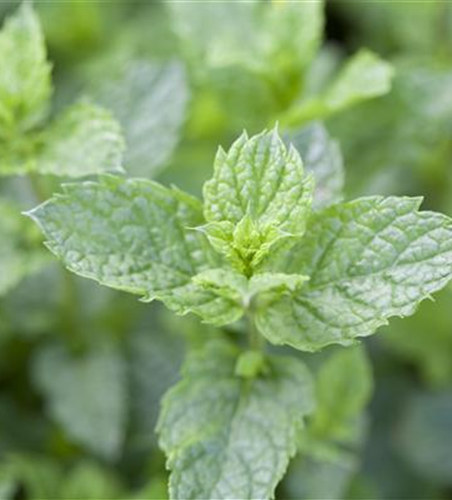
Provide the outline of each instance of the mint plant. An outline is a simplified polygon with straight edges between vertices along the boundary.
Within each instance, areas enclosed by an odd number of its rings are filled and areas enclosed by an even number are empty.
[[[265,124],[279,120],[281,124],[293,127],[305,125],[312,119],[325,119],[357,104],[388,93],[394,71],[390,64],[368,49],[361,49],[343,61],[339,54],[328,50],[322,44],[325,21],[324,4],[323,0],[315,0],[308,2],[265,2],[257,1],[214,4],[201,6],[179,2],[166,3],[172,27],[180,46],[179,52],[186,62],[196,90],[194,112],[192,121],[193,133],[211,134],[212,122],[216,127],[236,130],[246,126],[257,131]]]
[[[30,3],[24,3],[13,15],[6,20],[0,34],[0,177],[26,176],[37,199],[44,199],[48,191],[45,179],[37,177],[42,174],[64,177],[81,177],[106,171],[121,171],[122,156],[124,144],[119,124],[107,110],[84,100],[71,105],[59,115],[53,117],[51,111],[52,81],[51,75],[52,67],[47,58],[45,43],[40,23]],[[46,261],[40,248],[40,235],[21,218],[19,205],[4,197],[0,202],[0,235],[6,242],[1,251],[1,266],[5,271],[0,282],[0,295],[5,294],[29,274],[41,268]]]
[[[158,425],[161,446],[168,458],[171,498],[271,498],[297,448],[297,437],[308,415],[314,412],[316,396],[311,374],[299,357],[276,354],[269,344],[285,344],[306,353],[334,344],[348,346],[373,333],[391,317],[412,315],[419,303],[444,287],[452,277],[452,220],[442,214],[419,210],[421,198],[372,196],[338,203],[333,190],[329,201],[326,186],[315,185],[313,173],[306,173],[300,153],[273,129],[251,137],[245,133],[226,151],[220,148],[215,158],[213,177],[205,183],[203,202],[174,187],[169,188],[153,181],[106,175],[97,180],[63,185],[63,191],[28,213],[44,232],[48,248],[73,272],[113,288],[140,295],[143,301],[159,300],[178,314],[194,313],[207,323],[226,328],[187,356],[182,380],[165,396]],[[311,428],[321,436],[333,401],[326,393],[323,379],[317,396],[321,411],[314,413]],[[362,404],[353,400],[343,414],[345,421]]]
[[[108,111],[87,101],[82,101],[70,106],[55,117],[51,116],[51,97],[52,91],[51,66],[47,59],[46,49],[41,27],[30,3],[24,3],[15,14],[6,20],[0,34],[0,175],[9,175],[33,173],[73,177],[80,177],[107,171],[120,171],[124,144],[119,125]]]

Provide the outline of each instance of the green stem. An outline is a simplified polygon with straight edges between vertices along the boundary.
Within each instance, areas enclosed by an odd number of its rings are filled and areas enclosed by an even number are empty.
[[[254,318],[254,314],[251,308],[247,312],[248,326],[248,339],[249,345],[252,350],[262,351],[264,347],[264,340],[262,336],[258,330],[256,326]]]

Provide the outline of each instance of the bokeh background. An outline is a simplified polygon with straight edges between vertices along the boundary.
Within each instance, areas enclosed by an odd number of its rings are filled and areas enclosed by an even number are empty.
[[[452,3],[447,1],[409,1],[255,2],[69,1],[35,1],[53,68],[53,114],[83,97],[109,108],[121,123],[127,143],[124,165],[128,175],[153,178],[200,195],[203,182],[210,177],[214,155],[219,144],[227,147],[245,128],[252,134],[279,122],[280,131],[290,137],[313,137],[321,144],[333,144],[337,167],[329,186],[345,199],[371,194],[424,196],[423,207],[452,215]],[[0,499],[61,499],[166,498],[167,475],[155,432],[161,394],[177,380],[185,349],[216,333],[192,317],[177,318],[156,304],[142,304],[135,298],[70,275],[46,252],[28,220],[19,215],[55,192],[63,179],[55,176],[26,177],[3,174],[0,185]],[[327,430],[312,454],[307,443],[300,443],[300,453],[278,491],[278,498],[291,499],[452,499],[452,289],[450,285],[408,319],[395,319],[364,343],[370,362],[364,367],[332,348],[304,358],[319,371],[320,390],[338,379],[338,399],[327,411],[332,421],[346,423]],[[19,2],[0,1],[0,20],[15,10]],[[340,399],[351,402],[343,412]],[[316,156],[306,145],[304,153]]]

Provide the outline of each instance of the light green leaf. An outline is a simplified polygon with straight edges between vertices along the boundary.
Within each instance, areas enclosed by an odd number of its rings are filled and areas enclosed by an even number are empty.
[[[197,287],[190,278],[208,267],[218,267],[221,263],[202,233],[191,229],[203,221],[201,204],[195,199],[175,189],[168,189],[152,181],[105,176],[100,181],[65,185],[63,194],[58,195],[29,213],[42,229],[47,239],[47,245],[64,263],[70,270],[82,276],[93,279],[104,285],[144,296],[145,300],[161,299],[170,308],[181,314],[194,312],[212,321],[229,322],[229,303]]]
[[[346,63],[324,95],[324,101],[328,112],[336,112],[365,100],[385,94],[389,92],[394,71],[391,65],[369,50],[362,49],[350,59]]]
[[[321,41],[323,26],[323,1],[317,1],[298,3],[284,2],[235,2],[231,4],[214,3],[202,5],[183,2],[167,2],[175,29],[182,42],[182,47],[189,58],[199,61],[213,69],[236,65],[255,71],[257,78],[259,73],[271,74],[270,68],[277,74],[291,75],[300,74],[314,56]]]
[[[280,138],[276,129],[249,138],[245,132],[233,145],[227,153],[220,147],[215,160],[213,178],[204,185],[205,204],[204,208],[206,219],[210,221],[227,221],[237,224],[247,215],[262,227],[275,226],[282,231],[299,234],[303,233],[310,205],[311,183],[309,178],[305,178],[301,158],[294,148],[287,149]]]
[[[208,345],[204,350],[192,353],[185,366],[183,380],[165,396],[158,426],[161,446],[168,456],[168,466],[172,472],[170,480],[170,495],[172,499],[226,498],[273,498],[275,488],[287,468],[289,460],[295,453],[296,432],[302,423],[302,417],[312,410],[313,402],[311,379],[304,365],[294,358],[278,357],[267,359],[269,370],[268,375],[250,380],[235,376],[234,372],[239,350],[224,342],[216,342]]]
[[[46,59],[46,51],[43,36],[39,22],[30,3],[24,2],[14,15],[7,19],[0,33],[0,139],[7,138],[17,132],[26,130],[40,122],[46,113],[50,98],[51,90],[51,68]]]
[[[181,42],[181,51],[189,62],[192,73],[198,85],[214,102],[216,122],[232,131],[240,127],[257,129],[271,117],[277,116],[294,98],[304,86],[305,74],[321,43],[324,17],[323,13],[324,1],[313,0],[308,2],[267,2],[259,1],[224,3],[218,2],[198,4],[191,2],[166,2],[172,18],[174,28]],[[200,110],[195,120],[196,128],[209,133],[213,128],[205,119],[205,108]]]
[[[344,171],[342,157],[338,142],[330,138],[328,132],[322,124],[318,122],[306,127],[292,132],[285,135],[286,142],[292,144],[300,154],[306,171],[313,174],[315,181],[315,187],[313,201],[313,208],[322,208],[337,202],[341,200],[344,181]]]
[[[122,156],[124,149],[124,143],[119,125],[107,110],[85,102],[81,102],[70,107],[50,125],[42,137],[43,145],[36,162],[36,170],[40,173],[72,177],[79,177],[106,172],[122,171]]]
[[[64,429],[67,435],[91,451],[106,459],[117,458],[123,444],[126,428],[126,380],[125,365],[119,353],[111,347],[107,347],[75,357],[59,346],[50,346],[38,352],[34,367],[34,380],[46,399],[49,413]]]
[[[0,295],[7,293],[18,284],[22,279],[40,269],[48,261],[39,246],[40,241],[39,234],[35,232],[34,228],[28,224],[26,220],[21,214],[19,208],[5,200],[0,200]]]
[[[315,0],[310,2],[296,2],[274,1],[266,4],[262,12],[262,19],[258,20],[261,36],[260,49],[265,55],[267,61],[271,62],[271,68],[281,72],[303,72],[311,62],[317,52],[322,41],[324,22],[324,0]]]
[[[144,61],[136,60],[125,64],[117,65],[115,74],[109,71],[98,77],[102,80],[94,92],[95,100],[112,111],[121,124],[124,131],[127,147],[124,163],[131,175],[148,177],[155,174],[170,158],[178,142],[185,117],[189,94],[188,85],[184,69],[180,63],[154,64]]]
[[[171,17],[173,27],[181,41],[181,48],[189,59],[201,60],[209,66],[218,67],[236,63],[248,62],[250,53],[258,49],[252,36],[257,2],[235,3],[228,5],[221,3],[208,3],[204,5],[182,2],[165,2]]]
[[[307,275],[310,279],[294,298],[283,297],[270,308],[258,311],[257,322],[259,329],[272,342],[278,344],[285,343],[302,350],[312,351],[333,343],[350,345],[356,337],[370,335],[391,316],[407,316],[414,312],[419,302],[445,286],[452,276],[452,221],[446,216],[431,212],[418,212],[421,199],[396,197],[368,197],[330,207],[312,216],[304,238],[289,250],[280,249],[279,260],[275,257],[269,265],[269,270]]]
[[[299,434],[299,453],[290,468],[284,482],[285,489],[290,492],[292,498],[321,498],[336,499],[343,498],[352,477],[359,467],[359,450],[366,436],[367,424],[363,411],[371,395],[372,387],[371,365],[362,346],[346,349],[338,348],[322,361],[315,375],[316,385],[316,408],[307,425]]]
[[[394,71],[391,65],[369,50],[363,49],[348,60],[330,85],[319,95],[294,105],[280,120],[286,125],[297,126],[311,120],[324,118],[364,101],[385,94],[389,92]]]
[[[316,397],[317,405],[309,426],[309,432],[317,439],[323,439],[346,440],[348,436],[350,427],[354,426],[354,421],[360,414],[369,400],[372,390],[372,378],[371,367],[365,351],[361,346],[347,349],[341,349],[333,353],[322,365],[316,377]]]
[[[233,259],[227,254],[234,265],[238,261],[242,261],[244,270],[257,264],[276,240],[284,236],[303,234],[310,209],[313,186],[312,177],[304,175],[303,166],[300,156],[293,147],[286,148],[275,129],[271,131],[266,131],[249,139],[245,132],[233,145],[227,153],[220,147],[215,160],[213,178],[204,185],[204,209],[206,220],[212,224],[206,227],[207,234],[213,236],[213,244],[217,243],[217,250],[222,248],[216,240],[224,241],[223,248],[237,254],[237,259]]]
[[[255,274],[248,279],[243,275],[231,269],[225,268],[218,268],[204,271],[200,273],[193,278],[193,282],[201,288],[205,289],[213,294],[223,298],[231,302],[231,306],[236,312],[236,317],[232,316],[230,321],[237,320],[243,315],[253,302],[257,302],[256,307],[267,307],[269,303],[284,294],[294,292],[304,284],[308,277],[296,274],[290,275],[282,273],[267,273]]]

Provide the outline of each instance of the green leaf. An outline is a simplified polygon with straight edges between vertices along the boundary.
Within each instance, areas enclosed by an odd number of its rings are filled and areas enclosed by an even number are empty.
[[[344,172],[342,156],[338,142],[330,138],[328,132],[322,124],[318,122],[301,129],[289,133],[285,135],[286,142],[292,144],[301,155],[306,172],[313,174],[315,181],[315,187],[313,201],[313,208],[322,208],[337,202],[341,201],[344,182]]]
[[[365,351],[360,345],[349,349],[341,349],[333,353],[322,365],[316,377],[316,399],[317,405],[309,426],[309,432],[317,439],[329,439],[342,440],[347,439],[350,426],[363,410],[368,402],[372,392],[372,378],[371,367]]]
[[[30,3],[24,2],[15,14],[6,20],[0,34],[0,139],[21,131],[27,130],[41,121],[46,113],[51,93],[51,68],[46,59],[46,51],[43,36],[39,22]]]
[[[178,142],[185,117],[189,94],[187,79],[183,68],[180,63],[160,64],[152,64],[146,61],[137,60],[119,65],[120,71],[116,66],[114,75],[111,71],[99,76],[101,82],[94,92],[95,100],[112,111],[121,124],[124,131],[127,147],[124,162],[128,171],[135,176],[151,176],[158,172],[170,158]]]
[[[47,262],[47,259],[39,247],[40,240],[39,234],[35,232],[33,227],[28,224],[26,220],[21,214],[19,208],[5,200],[0,200],[0,207],[0,295],[4,295],[17,285],[24,277],[37,271]]]
[[[255,266],[268,251],[273,242],[284,236],[303,234],[310,209],[313,186],[312,177],[304,175],[303,165],[300,156],[293,147],[286,148],[275,129],[271,131],[266,131],[249,139],[245,132],[233,145],[227,153],[220,147],[215,160],[213,178],[204,185],[204,209],[206,220],[212,224],[205,227],[213,245],[223,240],[222,246],[216,245],[217,250],[223,250],[234,264],[241,261],[244,269]],[[227,253],[229,249],[236,258]]]
[[[238,65],[261,72],[270,73],[269,68],[279,71],[300,72],[312,59],[321,41],[323,25],[323,2],[319,0],[305,3],[275,2],[263,2],[255,1],[244,3],[237,2],[229,5],[219,3],[200,5],[181,2],[167,2],[172,17],[174,26],[182,42],[182,47],[189,58],[197,60],[213,68]]]
[[[89,450],[106,459],[116,459],[122,447],[126,429],[126,380],[125,365],[119,353],[111,347],[105,347],[78,357],[71,356],[67,351],[59,346],[50,346],[38,352],[34,366],[34,380],[46,399],[49,413],[64,429],[68,436]]]
[[[80,102],[70,107],[59,117],[54,121],[42,136],[43,146],[38,155],[36,166],[36,170],[40,173],[72,177],[79,177],[111,171],[122,171],[122,157],[124,149],[124,143],[119,125],[107,110],[85,102]]]
[[[363,101],[383,95],[389,92],[394,72],[391,65],[369,50],[363,49],[348,60],[330,85],[320,95],[301,102],[293,107],[280,119],[285,125],[296,126],[313,119],[321,119],[355,105]]]
[[[452,84],[452,72],[450,66],[435,60],[426,60],[415,57],[398,59],[395,66],[396,74],[390,94],[366,103],[333,119],[328,126],[339,140],[346,160],[347,168],[348,192],[372,194],[399,194],[407,191],[422,192],[426,190],[426,183],[442,183],[437,176],[445,175],[443,188],[445,188],[450,151],[449,136],[449,127],[452,117],[452,102],[449,91]],[[444,212],[450,212],[446,205],[442,205]],[[361,127],[363,120],[367,122],[366,127]]]
[[[204,271],[195,276],[192,280],[199,286],[206,289],[219,296],[232,300],[240,310],[240,317],[249,307],[253,300],[260,299],[262,294],[270,294],[279,296],[285,292],[293,292],[300,288],[308,278],[304,276],[296,274],[289,275],[282,273],[257,273],[248,279],[243,275],[233,270],[225,268],[218,268]]]
[[[263,52],[269,64],[267,71],[270,67],[293,77],[295,72],[303,72],[311,62],[317,52],[322,41],[324,22],[324,0],[316,0],[311,2],[282,2],[276,1],[268,3],[262,13],[262,19],[258,20],[261,37],[260,48]]]
[[[304,86],[305,74],[321,43],[324,17],[323,12],[324,2],[315,0],[308,2],[268,2],[256,1],[225,4],[219,2],[204,4],[177,2],[166,2],[181,43],[181,49],[187,60],[198,85],[207,97],[215,103],[214,109],[218,112],[215,121],[232,132],[240,128],[257,129],[279,114]],[[206,109],[201,107],[195,122],[195,128],[211,134],[212,124],[205,119]]]
[[[394,71],[391,65],[369,50],[363,49],[348,60],[331,85],[326,91],[323,99],[326,107],[329,113],[336,112],[365,100],[385,94],[389,92]]]
[[[58,195],[29,213],[42,229],[47,239],[47,245],[64,263],[71,271],[110,287],[144,296],[144,300],[161,300],[170,308],[181,314],[193,312],[216,324],[230,321],[230,303],[194,285],[191,277],[210,267],[218,267],[221,263],[200,231],[190,230],[203,221],[201,204],[195,199],[175,189],[168,189],[152,181],[105,176],[100,181],[65,185],[63,194]]]
[[[249,139],[245,132],[233,145],[227,153],[220,148],[215,159],[213,178],[204,185],[204,210],[207,221],[227,221],[237,224],[247,215],[262,227],[275,226],[282,231],[299,234],[303,232],[310,206],[311,180],[305,178],[301,158],[294,148],[287,149],[278,134],[277,130],[266,131]]]
[[[351,345],[356,337],[370,335],[391,316],[407,316],[414,312],[419,302],[445,286],[452,276],[452,221],[446,216],[431,212],[418,212],[421,199],[396,197],[368,197],[330,207],[313,215],[304,238],[289,250],[282,248],[268,266],[273,271],[303,274],[311,278],[294,298],[283,297],[269,308],[260,310],[256,318],[259,329],[272,342],[278,344],[285,343],[302,350],[312,351],[333,343]]]
[[[302,422],[302,417],[312,410],[313,399],[310,375],[304,365],[296,359],[287,357],[268,358],[268,374],[251,380],[235,376],[234,372],[239,351],[228,343],[218,341],[208,344],[203,350],[192,353],[185,366],[183,380],[165,396],[158,426],[161,446],[168,456],[168,466],[172,472],[170,480],[170,495],[172,499],[225,498],[273,498],[275,487],[285,473],[289,460],[295,453],[296,433]]]
[[[348,349],[338,348],[322,361],[316,373],[316,407],[305,428],[301,430],[299,437],[299,453],[290,468],[284,482],[284,489],[290,493],[291,498],[321,498],[336,499],[343,498],[353,475],[357,471],[359,464],[359,452],[366,436],[367,424],[363,411],[371,395],[372,387],[372,379],[370,362],[361,346]]]
[[[245,63],[249,60],[249,54],[258,49],[252,35],[257,2],[241,3],[235,3],[228,5],[222,3],[199,5],[181,2],[165,2],[171,17],[173,27],[181,42],[181,48],[189,59],[200,60],[209,66],[224,66],[238,62]]]

